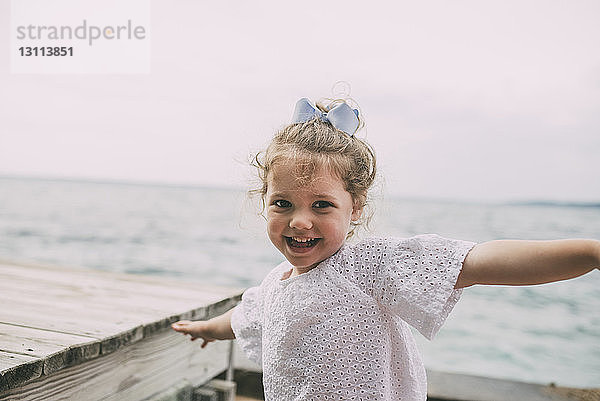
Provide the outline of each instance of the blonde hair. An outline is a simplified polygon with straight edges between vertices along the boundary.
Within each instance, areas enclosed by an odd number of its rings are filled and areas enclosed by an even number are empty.
[[[305,122],[287,125],[276,134],[266,149],[254,155],[251,164],[256,167],[260,181],[258,188],[249,190],[250,195],[261,195],[261,211],[265,209],[265,198],[268,188],[268,180],[269,174],[277,164],[294,165],[294,173],[301,186],[310,183],[316,171],[324,167],[343,181],[345,189],[351,196],[355,206],[363,210],[359,220],[351,223],[351,229],[346,237],[349,238],[353,235],[356,227],[370,220],[372,213],[366,213],[367,199],[368,192],[375,179],[376,173],[376,157],[373,149],[366,141],[334,128],[329,122],[321,121],[318,117]],[[326,105],[316,104],[325,113],[334,106],[345,100],[335,99]]]

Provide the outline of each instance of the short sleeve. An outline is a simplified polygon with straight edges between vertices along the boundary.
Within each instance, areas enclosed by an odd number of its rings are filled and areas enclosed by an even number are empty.
[[[356,272],[363,276],[362,283],[367,284],[365,290],[373,296],[381,306],[402,319],[415,328],[428,339],[432,339],[439,330],[461,295],[462,289],[454,290],[464,260],[468,252],[476,244],[472,242],[444,238],[435,234],[426,234],[408,238],[376,238],[365,240],[355,245],[352,257]]]
[[[248,358],[252,361],[260,365],[262,364],[262,303],[263,305],[261,287],[251,287],[244,292],[241,302],[236,306],[231,317],[231,326],[238,343]]]

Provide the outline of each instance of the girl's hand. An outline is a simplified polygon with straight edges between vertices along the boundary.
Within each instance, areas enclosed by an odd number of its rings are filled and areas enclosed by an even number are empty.
[[[171,326],[174,330],[183,334],[191,336],[191,341],[194,341],[200,337],[203,341],[201,348],[205,348],[208,343],[216,340],[217,338],[213,337],[212,328],[208,321],[195,321],[183,320],[172,324]]]
[[[210,342],[217,340],[223,340],[236,339],[231,327],[231,316],[235,308],[233,308],[221,315],[205,321],[195,321],[183,320],[172,324],[171,327],[176,331],[186,335],[190,335],[193,342],[200,337],[203,341],[201,347],[204,348]]]

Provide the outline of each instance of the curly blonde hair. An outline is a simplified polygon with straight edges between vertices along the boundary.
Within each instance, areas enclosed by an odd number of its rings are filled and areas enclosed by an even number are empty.
[[[337,129],[327,122],[316,117],[308,121],[287,125],[276,134],[266,149],[254,155],[251,164],[257,168],[258,176],[260,180],[259,187],[249,191],[250,195],[261,195],[261,211],[265,209],[265,198],[268,188],[268,176],[276,164],[294,165],[294,174],[302,186],[311,182],[312,178],[317,170],[324,168],[336,175],[344,182],[345,190],[350,194],[355,205],[362,209],[361,218],[357,221],[352,221],[347,238],[352,236],[357,226],[370,221],[371,213],[365,213],[368,192],[376,177],[376,158],[373,148],[365,141]],[[340,99],[334,99],[328,105],[316,104],[322,112],[326,112],[339,103]]]

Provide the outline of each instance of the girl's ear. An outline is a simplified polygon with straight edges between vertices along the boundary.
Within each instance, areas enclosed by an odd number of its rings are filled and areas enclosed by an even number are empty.
[[[360,206],[358,202],[354,202],[351,218],[352,221],[355,222],[359,220],[362,214],[363,208]]]

